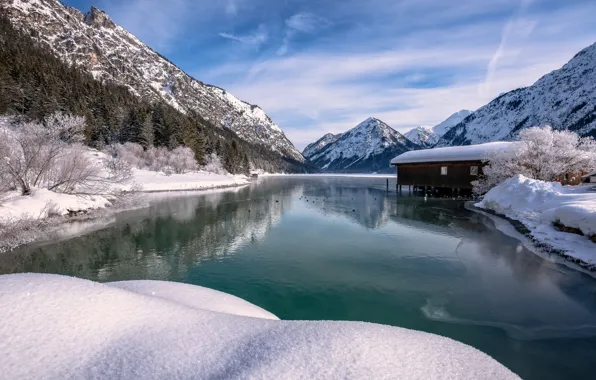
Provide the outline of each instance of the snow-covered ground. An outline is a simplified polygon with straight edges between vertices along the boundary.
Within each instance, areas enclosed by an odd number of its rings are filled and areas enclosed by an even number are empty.
[[[580,260],[589,265],[596,265],[596,243],[592,242],[589,237],[596,235],[596,193],[593,189],[594,185],[576,186],[564,186],[556,182],[547,182],[530,179],[521,175],[517,175],[494,188],[485,195],[482,201],[476,204],[477,207],[494,211],[507,217],[521,222],[528,228],[533,239],[554,249],[564,251],[566,255]],[[559,223],[567,227],[580,230],[585,236],[561,231],[554,227],[553,223]]]
[[[111,206],[110,197],[97,195],[85,196],[56,193],[45,189],[33,189],[31,196],[22,196],[16,191],[9,194],[0,204],[0,221],[14,221],[26,218],[40,219],[50,216],[62,216],[68,214],[68,210],[77,211],[98,209]],[[133,177],[122,187],[129,188],[135,187],[140,192],[158,192],[200,190],[246,185],[250,182],[245,176],[216,174],[202,171],[180,174],[165,175],[164,173],[145,170],[133,169]]]
[[[11,305],[0,309],[0,349],[2,376],[13,379],[52,379],[75,378],[93,379],[240,378],[263,379],[387,379],[517,379],[516,375],[485,354],[471,347],[444,337],[401,328],[358,322],[281,321],[269,312],[236,297],[204,288],[185,284],[149,281],[137,281],[102,284],[74,278],[52,275],[19,274],[0,276],[0,305]]]
[[[212,173],[203,171],[180,174],[165,175],[164,173],[145,170],[133,169],[133,180],[131,181],[141,186],[141,191],[148,192],[176,191],[199,190],[238,186],[249,184],[247,177],[243,175],[225,175]]]

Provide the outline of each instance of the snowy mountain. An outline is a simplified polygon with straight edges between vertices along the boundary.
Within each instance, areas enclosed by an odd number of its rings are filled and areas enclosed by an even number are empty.
[[[421,148],[412,142],[380,120],[373,118],[369,118],[354,128],[344,133],[335,141],[329,143],[311,155],[306,156],[311,162],[326,171],[357,172],[390,171],[389,163],[392,158],[407,151]]]
[[[434,133],[433,127],[429,126],[419,126],[405,133],[404,136],[413,142],[425,148],[429,148],[433,146],[437,142],[440,137]]]
[[[564,129],[573,131],[579,134],[596,136],[596,43],[580,52],[561,68],[544,76],[531,86],[514,90],[498,97],[472,114],[446,133],[436,146],[466,145],[503,140],[514,140],[522,129],[539,125],[550,125],[555,129]]]
[[[406,133],[404,136],[413,142],[423,147],[428,148],[434,146],[445,133],[472,113],[472,111],[466,110],[462,110],[455,113],[447,119],[434,127],[426,126],[417,127]]]
[[[94,7],[86,14],[62,4],[57,0],[3,0],[2,5],[14,25],[29,32],[33,37],[47,44],[64,61],[77,66],[91,73],[98,80],[115,82],[129,88],[132,93],[150,101],[161,99],[184,113],[195,112],[219,127],[232,129],[242,139],[265,146],[285,157],[301,162],[306,160],[286,137],[283,132],[265,113],[260,107],[241,101],[221,88],[205,84],[193,78],[120,26],[116,25],[106,13]]]
[[[310,144],[304,149],[302,153],[305,158],[308,158],[312,156],[329,144],[335,142],[340,138],[342,134],[335,134],[328,133],[321,138],[315,142]]]

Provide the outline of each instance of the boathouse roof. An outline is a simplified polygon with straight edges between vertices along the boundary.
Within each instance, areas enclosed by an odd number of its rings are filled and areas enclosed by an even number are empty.
[[[494,142],[482,144],[462,146],[439,148],[428,149],[412,151],[407,152],[400,155],[391,160],[392,165],[411,163],[444,162],[473,161],[478,161],[487,160],[493,154],[503,151],[509,151],[514,146],[520,143],[512,142]]]

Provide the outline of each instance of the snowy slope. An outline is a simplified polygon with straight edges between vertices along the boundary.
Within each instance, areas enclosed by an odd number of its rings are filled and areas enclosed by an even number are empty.
[[[389,162],[395,156],[410,150],[420,148],[418,146],[380,120],[371,117],[352,129],[342,134],[340,138],[333,142],[326,145],[320,150],[309,157],[310,161],[321,168],[328,171],[366,172],[390,170]]]
[[[417,127],[406,133],[404,136],[413,142],[423,147],[428,148],[434,146],[445,133],[472,113],[472,111],[466,110],[462,110],[455,113],[447,119],[434,127],[426,126]]]
[[[157,281],[131,281],[102,284],[70,277],[42,274],[16,274],[0,276],[0,304],[11,306],[0,308],[0,354],[2,358],[2,377],[10,379],[309,379],[519,379],[516,375],[487,355],[469,346],[441,336],[402,328],[361,322],[282,321],[261,308],[231,295],[192,285]]]
[[[321,138],[315,142],[310,144],[304,149],[302,153],[304,157],[308,159],[310,157],[317,153],[327,145],[336,141],[341,137],[341,134],[335,134],[328,133]]]
[[[550,125],[555,129],[567,129],[582,135],[596,136],[596,43],[580,52],[560,69],[547,74],[530,87],[522,88],[503,94],[462,121],[441,138],[437,146],[464,145],[503,140],[514,140],[522,129],[538,125]]]
[[[247,141],[264,145],[286,157],[303,162],[304,158],[287,138],[279,127],[258,106],[249,104],[238,99],[221,88],[205,84],[191,77],[165,58],[138,40],[135,36],[116,24],[103,12],[94,7],[86,15],[74,8],[62,5],[58,0],[3,0],[2,4],[7,7],[9,17],[16,26],[36,33],[39,39],[49,45],[57,55],[66,62],[74,64],[93,74],[96,79],[104,81],[114,81],[129,88],[133,93],[150,101],[162,99],[182,112],[195,111],[218,126],[230,128]]]
[[[563,186],[557,182],[546,182],[527,178],[522,175],[518,175],[505,181],[488,192],[480,203],[475,205],[480,208],[489,209],[521,222],[529,229],[531,235],[536,242],[562,251],[569,256],[579,260],[596,269],[596,243],[591,241],[589,237],[596,236],[596,192],[592,191],[590,186]],[[555,221],[567,227],[580,230],[586,236],[560,231],[552,225]]]

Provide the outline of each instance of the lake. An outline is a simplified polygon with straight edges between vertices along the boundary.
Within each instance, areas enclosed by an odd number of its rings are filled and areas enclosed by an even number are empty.
[[[0,273],[34,272],[66,274],[102,282],[139,279],[176,281],[206,286],[236,295],[268,310],[283,319],[350,320],[387,324],[440,334],[473,346],[487,353],[525,379],[593,379],[596,372],[596,280],[594,276],[567,266],[555,258],[543,258],[526,249],[519,241],[497,230],[492,219],[467,209],[463,200],[417,198],[385,191],[385,178],[317,177],[273,177],[262,179],[246,187],[203,194],[184,194],[153,198],[149,208],[121,213],[98,223],[84,235],[23,248],[0,256]],[[73,224],[70,229],[86,227]]]

